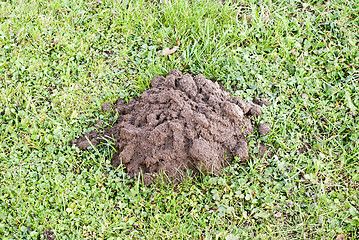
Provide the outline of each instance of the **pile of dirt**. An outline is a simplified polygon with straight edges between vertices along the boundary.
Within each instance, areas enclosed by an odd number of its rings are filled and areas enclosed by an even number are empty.
[[[199,75],[194,78],[188,74],[183,75],[177,70],[172,70],[165,78],[161,76],[155,76],[152,81],[151,88],[145,91],[139,99],[133,99],[127,105],[120,99],[113,105],[104,103],[103,110],[116,112],[120,115],[113,127],[101,133],[94,131],[86,134],[82,137],[73,141],[81,149],[85,149],[90,146],[89,139],[93,145],[97,145],[104,136],[114,138],[116,151],[112,160],[112,165],[117,166],[123,164],[130,176],[137,176],[141,171],[145,183],[150,184],[156,175],[165,172],[169,178],[180,178],[187,169],[209,173],[218,174],[223,167],[227,166],[236,155],[243,161],[249,158],[248,142],[246,137],[254,132],[256,127],[259,135],[267,135],[271,127],[267,124],[255,126],[252,121],[252,116],[257,116],[261,114],[261,105],[268,103],[257,98],[253,102],[246,102],[238,97],[232,97],[216,83],[206,79],[203,75]],[[264,152],[265,148],[261,148],[260,152]]]

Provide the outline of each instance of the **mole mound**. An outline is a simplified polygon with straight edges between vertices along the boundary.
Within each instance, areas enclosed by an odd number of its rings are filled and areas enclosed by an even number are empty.
[[[120,98],[115,105],[104,104],[103,109],[117,111],[119,116],[113,127],[105,130],[102,135],[94,131],[74,141],[80,149],[84,149],[90,145],[88,138],[95,146],[106,135],[114,138],[116,151],[113,156],[112,165],[117,166],[124,164],[130,176],[135,176],[142,172],[146,184],[151,183],[154,176],[163,172],[171,178],[179,178],[186,169],[208,173],[218,174],[222,168],[228,165],[234,157],[238,156],[241,160],[245,160],[249,157],[248,142],[246,137],[254,132],[254,127],[251,120],[251,116],[261,115],[261,107],[257,104],[244,102],[241,98],[229,96],[227,92],[223,91],[218,84],[206,79],[203,75],[199,75],[194,78],[188,74],[182,75],[178,70],[172,70],[167,77],[154,76],[151,88],[145,91],[139,99],[133,99],[126,105]],[[259,126],[261,136],[269,133],[269,125]]]

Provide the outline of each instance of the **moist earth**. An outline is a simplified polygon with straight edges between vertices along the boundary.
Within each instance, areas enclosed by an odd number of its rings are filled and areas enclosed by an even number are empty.
[[[141,174],[145,184],[150,184],[158,174],[164,173],[171,179],[181,179],[189,169],[195,173],[200,171],[204,173],[217,174],[232,161],[235,156],[244,161],[249,158],[249,153],[247,136],[257,131],[261,137],[270,132],[270,126],[266,124],[254,125],[253,116],[261,115],[261,105],[267,105],[267,101],[256,98],[251,102],[246,102],[238,97],[232,97],[217,84],[207,79],[200,74],[193,78],[190,74],[183,74],[177,70],[172,70],[166,77],[155,76],[151,83],[151,88],[142,93],[141,98],[133,99],[127,104],[119,98],[115,104],[106,103],[102,107],[104,111],[111,111],[119,116],[112,128],[107,129],[103,132],[93,131],[73,141],[81,149],[85,149],[91,145],[97,145],[102,139],[110,137],[115,140],[115,150],[111,163],[115,167],[122,165],[126,167],[128,174],[133,177]],[[263,154],[266,149],[261,144],[259,153]]]

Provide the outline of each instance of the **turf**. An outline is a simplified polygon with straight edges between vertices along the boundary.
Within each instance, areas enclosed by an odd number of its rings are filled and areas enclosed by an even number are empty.
[[[312,1],[276,0],[224,2],[218,1],[143,1],[65,1],[0,1],[0,239],[118,239],[334,239],[342,237],[356,240],[359,236],[359,128],[358,124],[359,90],[359,3],[355,0]],[[252,159],[244,164],[237,161],[219,176],[200,176],[177,185],[157,184],[147,187],[128,177],[122,168],[112,169],[109,163],[112,152],[112,143],[108,143],[84,152],[70,144],[71,140],[92,129],[99,119],[108,127],[116,118],[101,111],[101,103],[114,101],[119,97],[129,100],[149,87],[151,78],[157,74],[165,75],[172,68],[195,74],[201,73],[212,80],[222,82],[232,94],[251,100],[255,96],[261,96],[270,102],[262,117],[255,120],[270,123],[273,129],[270,134],[259,139],[268,145],[274,154],[261,159],[253,157],[257,149],[253,146]],[[162,48],[175,46],[178,40],[180,45],[178,51],[169,56],[158,56]]]

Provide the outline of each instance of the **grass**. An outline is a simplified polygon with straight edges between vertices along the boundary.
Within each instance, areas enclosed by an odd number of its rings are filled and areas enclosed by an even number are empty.
[[[358,124],[359,90],[359,2],[354,0],[312,1],[243,0],[235,3],[216,1],[177,1],[161,4],[156,1],[41,1],[0,1],[0,239],[51,239],[50,234],[59,239],[319,239],[335,239],[342,234],[348,239],[357,239],[359,235],[359,128]],[[99,119],[108,126],[115,118],[101,111],[101,103],[114,101],[119,97],[128,100],[147,89],[152,77],[157,74],[165,75],[172,68],[196,74],[201,72],[207,77],[223,83],[229,91],[248,100],[258,95],[269,100],[270,105],[264,109],[264,115],[256,120],[271,123],[273,131],[262,139],[275,154],[264,159],[253,158],[246,164],[235,163],[219,176],[203,176],[174,186],[159,183],[150,187],[143,186],[135,179],[129,179],[123,168],[113,169],[108,165],[112,150],[110,143],[83,153],[69,142],[84,132],[90,131]],[[179,51],[169,56],[156,55],[162,48],[175,46],[177,39],[180,43]]]

